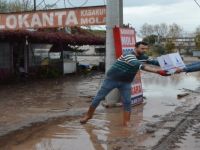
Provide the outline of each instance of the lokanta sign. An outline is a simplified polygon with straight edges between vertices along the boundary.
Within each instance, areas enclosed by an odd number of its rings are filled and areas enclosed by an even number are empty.
[[[136,33],[134,29],[132,28],[123,28],[115,27],[113,30],[114,40],[115,44],[116,58],[118,58],[123,54],[128,54],[133,52],[135,47],[136,39]],[[131,95],[132,106],[133,105],[135,105],[143,103],[143,94],[141,78],[140,71],[138,71],[132,84]]]
[[[34,12],[14,13],[8,13],[0,14],[0,29],[12,29],[14,30],[36,28],[48,28],[57,27],[76,26],[97,25],[105,25],[106,15],[106,6],[96,6],[94,7],[84,7],[80,8],[60,9],[55,10],[39,11]]]

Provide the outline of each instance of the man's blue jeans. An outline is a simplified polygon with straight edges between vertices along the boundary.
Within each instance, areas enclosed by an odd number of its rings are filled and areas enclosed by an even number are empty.
[[[189,65],[188,63],[184,69],[185,72],[191,72],[200,71],[200,62],[195,62],[190,64]]]
[[[130,112],[131,110],[131,83],[129,83],[117,81],[110,79],[106,78],[103,83],[101,87],[97,93],[97,94],[94,98],[91,105],[92,107],[96,108],[103,99],[107,96],[109,92],[116,88],[120,90],[119,91],[121,95],[123,101],[124,111]]]

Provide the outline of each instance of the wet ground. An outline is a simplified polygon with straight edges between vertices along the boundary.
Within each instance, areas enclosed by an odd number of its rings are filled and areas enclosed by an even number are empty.
[[[182,123],[185,118],[189,118],[188,114],[192,113],[195,108],[200,102],[198,90],[200,86],[200,73],[195,73],[188,75],[183,74],[165,78],[157,75],[143,73],[143,81],[144,95],[146,99],[144,104],[134,107],[132,114],[132,128],[122,128],[122,108],[112,108],[106,109],[101,106],[98,109],[93,119],[86,125],[80,125],[79,120],[81,115],[87,108],[92,97],[94,96],[102,81],[103,74],[98,73],[94,75],[86,77],[69,77],[57,80],[45,81],[40,81],[32,83],[0,87],[0,113],[2,117],[0,119],[0,132],[1,136],[0,143],[0,149],[5,150],[85,150],[109,150],[156,149],[163,149],[163,146],[170,145],[169,149],[194,149],[199,147],[199,119],[193,119],[193,125],[188,125],[180,130],[186,134],[179,134],[175,129]],[[171,135],[176,131],[176,135],[179,135],[174,142],[169,143],[166,137]],[[187,93],[190,95],[177,100],[177,94]],[[17,130],[21,128],[19,131],[12,133],[13,130]],[[49,118],[60,118],[54,119],[49,120]],[[35,122],[46,122],[44,123],[37,123]],[[195,111],[197,117],[198,112]]]

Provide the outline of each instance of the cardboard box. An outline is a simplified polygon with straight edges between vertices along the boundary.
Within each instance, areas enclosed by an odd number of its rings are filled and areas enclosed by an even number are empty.
[[[172,54],[163,55],[157,58],[161,68],[164,70],[167,70],[169,74],[173,74],[176,70],[178,68],[179,68],[183,69],[185,66],[185,65],[179,53],[170,53]]]

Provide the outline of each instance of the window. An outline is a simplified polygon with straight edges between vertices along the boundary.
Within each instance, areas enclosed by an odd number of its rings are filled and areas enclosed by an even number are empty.
[[[31,46],[31,50],[33,50],[29,53],[30,55],[30,65],[32,66],[37,65],[48,64],[47,60],[49,59],[49,54],[50,48],[53,46],[50,44],[32,44]]]
[[[75,61],[75,53],[70,51],[65,51],[64,50],[63,55],[64,60],[68,60]]]
[[[10,48],[8,43],[0,43],[0,68],[7,68],[5,69],[10,68],[10,63],[11,65],[10,59],[11,53],[10,52]]]

